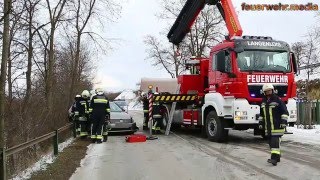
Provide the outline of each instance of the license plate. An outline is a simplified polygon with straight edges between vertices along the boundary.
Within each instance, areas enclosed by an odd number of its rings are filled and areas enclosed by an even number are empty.
[[[120,120],[121,124],[123,121],[124,120]]]

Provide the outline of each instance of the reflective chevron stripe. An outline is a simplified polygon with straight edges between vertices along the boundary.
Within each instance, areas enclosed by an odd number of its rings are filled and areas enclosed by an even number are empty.
[[[195,101],[197,99],[197,95],[185,94],[176,94],[164,95],[160,95],[156,94],[158,95],[153,95],[153,102],[186,102]]]

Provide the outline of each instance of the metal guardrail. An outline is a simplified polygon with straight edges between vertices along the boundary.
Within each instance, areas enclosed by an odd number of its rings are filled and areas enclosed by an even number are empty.
[[[42,142],[51,138],[53,138],[53,149],[54,155],[58,155],[58,145],[59,143],[58,138],[58,134],[70,128],[73,128],[74,127],[73,123],[69,123],[64,126],[56,130],[41,136],[34,139],[18,145],[11,147],[7,149],[1,150],[0,148],[0,155],[1,153],[0,159],[0,163],[1,163],[3,167],[0,167],[4,170],[1,170],[5,173],[1,173],[0,178],[0,180],[5,180],[7,179],[6,174],[6,160],[7,156],[9,156],[26,149],[34,145]],[[76,135],[74,129],[73,132],[73,136],[75,137]]]

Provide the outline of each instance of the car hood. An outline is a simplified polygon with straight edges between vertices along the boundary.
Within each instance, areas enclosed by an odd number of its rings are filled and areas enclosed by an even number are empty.
[[[111,112],[110,115],[110,119],[114,120],[119,119],[131,119],[131,116],[128,114],[124,112]]]

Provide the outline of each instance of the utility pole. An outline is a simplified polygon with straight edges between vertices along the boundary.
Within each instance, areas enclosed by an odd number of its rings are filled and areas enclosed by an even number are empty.
[[[6,166],[5,145],[4,127],[5,107],[5,91],[7,72],[7,64],[9,56],[9,15],[11,11],[11,0],[4,0],[4,7],[3,11],[4,16],[3,21],[4,21],[3,30],[3,34],[2,38],[3,38],[2,52],[1,67],[0,88],[0,151],[1,155],[0,160],[1,158],[0,165],[0,180],[5,180],[7,179],[6,174]]]

